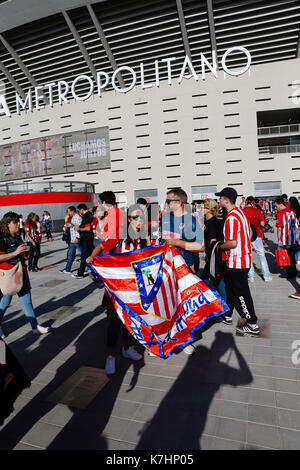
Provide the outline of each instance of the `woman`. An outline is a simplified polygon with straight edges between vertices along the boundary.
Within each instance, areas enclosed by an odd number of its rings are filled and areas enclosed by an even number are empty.
[[[36,220],[37,217],[36,214],[31,212],[28,216],[25,229],[26,231],[27,242],[29,245],[29,271],[38,272],[39,270],[37,265],[40,255],[40,234],[39,236]]]
[[[295,213],[297,221],[296,224],[295,233],[295,237],[297,245],[296,260],[297,264],[300,264],[300,206],[299,202],[297,198],[293,196],[289,198],[289,203],[291,208]]]
[[[21,215],[19,215],[19,220],[20,226],[19,233],[22,238],[23,242],[26,238],[26,236],[24,226],[23,216]]]
[[[31,325],[33,333],[38,334],[44,334],[50,332],[51,328],[38,325],[32,304],[31,295],[31,287],[25,263],[25,256],[26,246],[19,235],[19,215],[13,212],[9,212],[5,214],[0,223],[0,269],[4,270],[13,268],[21,260],[23,271],[23,286],[18,295],[22,305],[24,313]],[[1,323],[5,312],[10,305],[12,296],[7,295],[3,295],[0,302],[0,325]],[[5,336],[0,326],[0,336],[3,338]]]
[[[201,277],[204,279],[210,279],[210,259],[209,255],[211,251],[212,245],[216,242],[223,242],[222,227],[222,221],[218,220],[217,216],[218,214],[218,204],[215,200],[211,199],[205,199],[203,206],[203,216],[205,217],[204,234],[205,247],[206,257],[206,263],[203,271]],[[226,303],[226,293],[224,279],[222,278],[219,283],[215,286]]]
[[[124,357],[129,358],[135,361],[139,360],[143,357],[134,348],[132,344],[132,336],[119,318],[117,313],[114,308],[108,293],[105,292],[103,300],[103,304],[107,309],[108,320],[107,339],[108,356],[106,360],[105,370],[108,375],[115,373],[115,364],[116,348],[119,336],[122,331],[123,338],[123,348],[122,353]],[[143,248],[150,245],[150,239],[147,234],[142,222],[142,211],[139,205],[136,204],[129,207],[128,211],[127,238],[119,241],[113,252],[122,253]]]
[[[47,242],[48,241],[54,241],[52,234],[51,235],[52,219],[50,214],[46,209],[43,214],[42,221],[45,227],[46,231]]]

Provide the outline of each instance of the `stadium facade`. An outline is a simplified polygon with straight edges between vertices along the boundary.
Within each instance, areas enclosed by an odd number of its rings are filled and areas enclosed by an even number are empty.
[[[113,189],[120,202],[131,203],[142,195],[152,202],[163,203],[167,189],[180,186],[187,191],[190,201],[210,197],[224,186],[233,186],[240,196],[274,197],[284,192],[300,196],[300,0],[282,1],[167,0],[101,1],[65,0],[48,2],[11,0],[0,2],[0,182],[40,183],[42,191],[53,180],[65,181],[66,187],[78,180],[94,184],[96,192]]]

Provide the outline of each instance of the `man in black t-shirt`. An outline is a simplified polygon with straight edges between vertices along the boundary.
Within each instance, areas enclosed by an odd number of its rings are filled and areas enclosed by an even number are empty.
[[[82,218],[82,221],[80,225],[75,225],[74,228],[79,232],[80,236],[79,244],[81,247],[81,262],[77,274],[73,274],[72,277],[79,279],[83,279],[86,266],[86,260],[91,254],[93,250],[93,233],[92,228],[93,214],[90,212],[85,204],[79,204],[77,208],[79,214]]]

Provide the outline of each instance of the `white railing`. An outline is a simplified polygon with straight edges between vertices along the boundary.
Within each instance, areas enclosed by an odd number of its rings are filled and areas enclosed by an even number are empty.
[[[289,125],[282,125],[278,126],[262,127],[258,128],[258,135],[261,136],[267,136],[279,134],[283,134],[300,133],[300,124],[293,124]]]
[[[270,146],[265,146],[259,147],[259,154],[276,154],[295,153],[299,153],[300,151],[300,144],[294,144],[290,145]]]

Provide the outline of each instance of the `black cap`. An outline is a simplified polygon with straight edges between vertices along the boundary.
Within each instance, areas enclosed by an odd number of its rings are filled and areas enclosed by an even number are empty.
[[[237,198],[238,195],[235,189],[228,187],[225,188],[221,190],[223,191],[215,193],[216,196],[222,196],[226,197],[231,200],[235,202]]]

